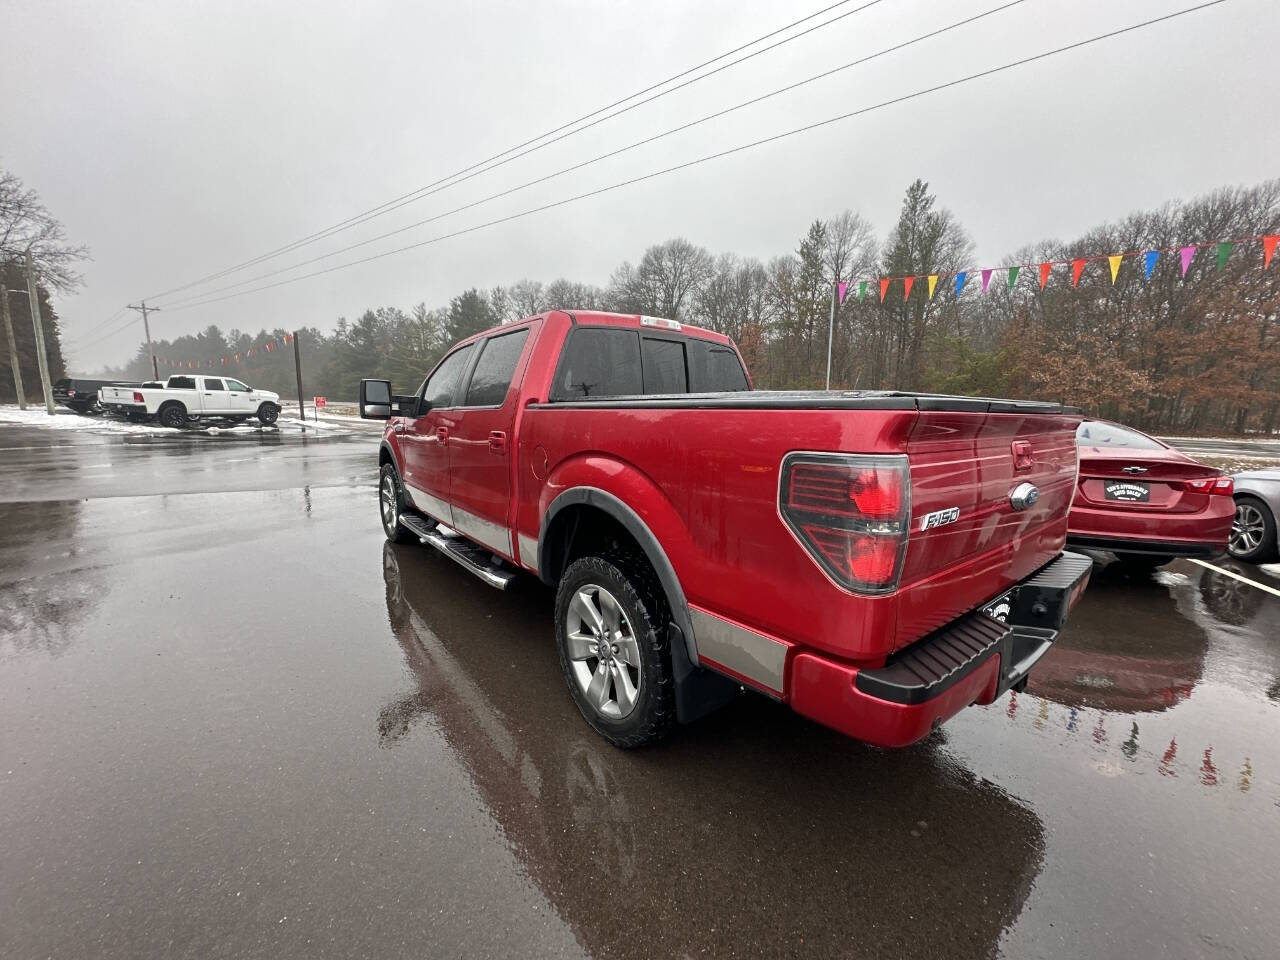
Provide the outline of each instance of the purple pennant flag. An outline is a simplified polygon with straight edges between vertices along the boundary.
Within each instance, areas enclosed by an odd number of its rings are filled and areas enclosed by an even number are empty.
[[[1185,246],[1180,249],[1181,265],[1181,275],[1184,278],[1194,256],[1197,248],[1193,245],[1189,246]]]
[[[846,296],[846,292],[848,287],[848,283],[844,281],[839,281],[837,284],[837,303],[842,304]]]
[[[990,279],[993,272],[993,268],[991,268],[981,270],[981,288],[984,293],[987,291]]]
[[[1159,251],[1155,250],[1151,250],[1144,253],[1144,259],[1145,275],[1144,279],[1149,280],[1155,266],[1159,257]]]

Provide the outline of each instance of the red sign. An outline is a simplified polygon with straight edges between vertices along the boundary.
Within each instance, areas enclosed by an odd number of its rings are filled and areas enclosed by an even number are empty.
[[[313,397],[314,405],[317,409],[324,408],[327,406],[327,398],[322,396]]]

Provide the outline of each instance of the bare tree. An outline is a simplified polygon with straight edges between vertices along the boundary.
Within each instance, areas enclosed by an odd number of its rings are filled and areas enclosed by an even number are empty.
[[[0,171],[0,261],[21,261],[30,253],[41,281],[47,287],[64,293],[79,287],[83,280],[73,265],[88,258],[87,248],[69,244],[63,225],[51,215],[34,190],[25,187],[20,178],[8,171]]]

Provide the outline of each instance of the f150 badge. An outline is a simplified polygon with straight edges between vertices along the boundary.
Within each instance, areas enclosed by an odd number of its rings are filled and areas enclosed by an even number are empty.
[[[953,507],[942,510],[931,512],[923,516],[920,529],[927,530],[956,522],[960,512],[958,507]]]

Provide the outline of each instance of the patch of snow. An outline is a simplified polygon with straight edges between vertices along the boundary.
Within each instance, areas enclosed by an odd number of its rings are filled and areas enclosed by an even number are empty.
[[[129,422],[103,417],[82,416],[69,411],[63,412],[50,416],[43,407],[30,406],[24,411],[16,405],[0,405],[0,423],[12,423],[64,430],[82,430],[102,432],[139,434],[170,433],[170,429],[154,424]]]

